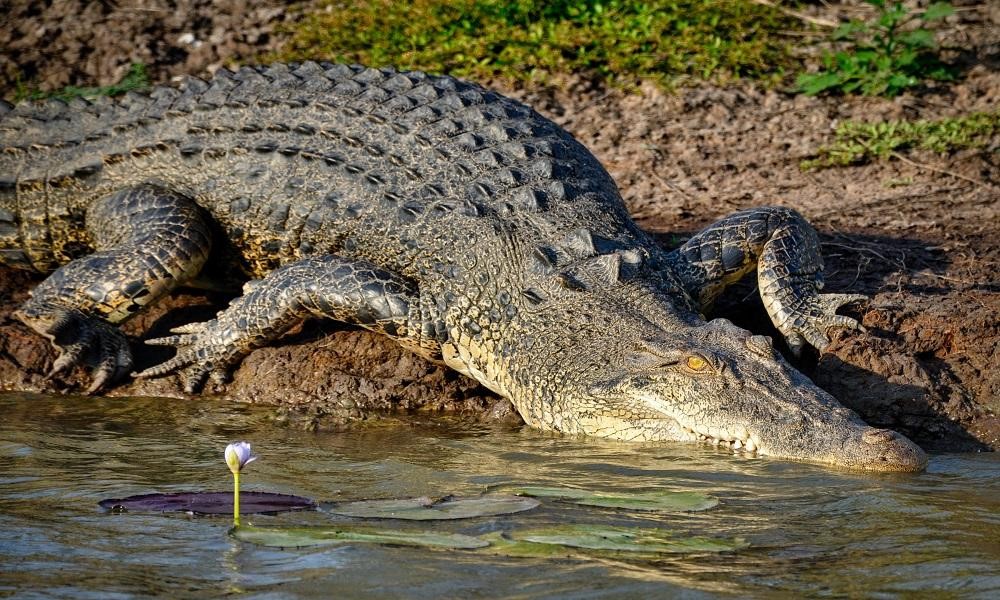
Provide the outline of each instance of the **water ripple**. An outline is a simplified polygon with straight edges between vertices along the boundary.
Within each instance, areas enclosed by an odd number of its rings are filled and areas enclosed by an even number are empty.
[[[143,596],[355,597],[460,598],[715,597],[720,594],[891,597],[935,590],[950,596],[1000,597],[1000,460],[995,454],[934,456],[925,474],[882,476],[835,471],[818,466],[736,456],[708,447],[686,444],[637,446],[439,419],[385,420],[340,433],[312,433],[274,426],[270,411],[208,398],[184,403],[159,399],[104,399],[2,394],[0,402],[0,546],[0,593],[26,597],[107,598]],[[682,535],[745,537],[752,547],[734,554],[676,556],[663,561],[545,560],[370,546],[278,550],[231,541],[227,519],[155,514],[108,514],[96,507],[98,499],[153,492],[227,489],[231,481],[221,454],[226,442],[248,438],[262,458],[244,476],[244,488],[299,494],[322,500],[470,494],[513,486],[569,486],[608,491],[696,491],[720,498],[720,506],[704,512],[661,515],[548,502],[531,512],[447,525],[470,535],[568,523],[664,528]],[[330,516],[318,512],[253,518],[255,524],[329,524]]]

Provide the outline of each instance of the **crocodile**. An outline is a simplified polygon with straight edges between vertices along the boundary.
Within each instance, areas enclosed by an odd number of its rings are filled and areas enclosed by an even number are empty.
[[[703,441],[740,453],[814,462],[856,470],[909,472],[923,470],[928,457],[913,442],[894,431],[872,427],[789,364],[769,338],[705,315],[724,288],[755,272],[762,303],[793,355],[808,347],[826,349],[831,328],[861,329],[860,323],[836,310],[865,296],[823,293],[823,264],[816,232],[795,209],[779,206],[751,208],[726,217],[669,251],[633,222],[612,179],[596,158],[567,132],[522,103],[457,78],[386,68],[307,62],[220,70],[214,76],[109,99],[34,102],[0,106],[0,263],[48,274],[14,315],[56,347],[50,377],[80,365],[94,368],[90,393],[112,385],[134,370],[129,343],[117,326],[179,286],[193,284],[207,262],[219,260],[246,281],[241,294],[211,320],[184,325],[145,343],[175,347],[174,357],[133,375],[140,378],[177,373],[186,393],[197,393],[209,381],[222,383],[243,357],[308,319],[333,319],[387,335],[405,347],[467,375],[510,400],[528,425],[547,430],[640,442]]]

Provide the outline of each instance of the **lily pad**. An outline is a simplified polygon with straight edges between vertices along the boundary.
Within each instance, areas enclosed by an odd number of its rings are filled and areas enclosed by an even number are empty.
[[[697,536],[693,537],[676,537],[666,530],[616,527],[597,525],[564,525],[521,531],[515,531],[510,535],[514,541],[553,546],[559,546],[598,551],[652,554],[719,552],[734,551],[748,547],[748,543],[741,538],[734,538],[729,540]]]
[[[513,493],[525,496],[559,499],[582,505],[655,512],[690,512],[706,510],[717,506],[719,502],[717,498],[694,492],[655,492],[631,494],[627,493],[606,493],[572,488],[550,487],[526,487],[513,490]]]
[[[461,534],[423,531],[407,531],[343,525],[335,527],[304,527],[280,528],[237,527],[231,531],[231,535],[239,540],[269,547],[299,547],[367,543],[447,549],[474,549],[488,546],[489,542],[479,538]]]
[[[114,512],[149,511],[154,512],[183,512],[206,515],[226,514],[231,515],[233,511],[233,496],[231,492],[181,492],[175,493],[137,495],[121,499],[108,499],[98,502],[101,507]],[[281,512],[314,509],[317,505],[310,499],[292,495],[264,492],[241,492],[240,497],[240,514],[277,513]]]
[[[355,501],[322,506],[333,514],[352,517],[386,519],[423,520],[451,520],[518,513],[536,508],[541,502],[535,499],[515,495],[489,494],[482,496],[463,498],[449,496],[437,500],[427,497],[400,499]]]

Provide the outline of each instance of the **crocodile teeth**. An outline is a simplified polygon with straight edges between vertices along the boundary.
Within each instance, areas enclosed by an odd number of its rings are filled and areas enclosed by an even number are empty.
[[[737,426],[736,432],[742,435],[731,435],[731,432],[717,429],[710,429],[711,433],[707,434],[699,432],[695,430],[685,428],[685,432],[691,434],[696,440],[707,443],[719,448],[723,448],[750,456],[755,456],[759,447],[757,443],[742,426]]]

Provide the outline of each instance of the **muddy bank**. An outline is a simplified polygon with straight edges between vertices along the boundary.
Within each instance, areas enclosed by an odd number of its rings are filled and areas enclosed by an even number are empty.
[[[122,79],[133,63],[143,63],[154,81],[165,82],[176,76],[189,74],[205,76],[224,65],[274,50],[280,42],[277,31],[295,15],[286,2],[250,0],[141,0],[126,3],[77,0],[13,0],[4,4],[4,15],[0,15],[0,89],[5,97],[20,83],[34,89],[54,90],[68,85],[79,86],[110,85]]]
[[[995,61],[1000,45],[1000,31],[986,7],[961,12],[947,33],[965,45],[968,68],[959,82],[927,89],[892,100],[851,98],[812,99],[748,85],[722,88],[702,85],[668,94],[647,85],[632,93],[605,89],[582,78],[568,78],[559,89],[507,90],[566,127],[597,155],[620,184],[628,206],[644,228],[656,232],[664,245],[674,246],[709,223],[733,211],[763,203],[796,207],[820,229],[827,262],[828,290],[867,293],[873,301],[854,310],[869,332],[839,336],[829,353],[804,357],[800,367],[871,423],[897,429],[931,450],[996,449],[1000,438],[1000,302],[1000,172],[998,148],[949,156],[908,154],[905,161],[803,173],[797,164],[830,138],[833,127],[843,119],[937,118],[1000,106],[1000,78]],[[274,49],[279,22],[292,18],[276,2],[189,3],[146,3],[145,10],[91,6],[63,14],[78,3],[17,3],[0,36],[0,47],[19,49],[4,55],[5,95],[11,90],[14,70],[46,87],[106,84],[118,79],[132,61],[145,62],[159,82],[187,72],[200,73]],[[421,360],[373,334],[328,323],[308,323],[276,347],[257,350],[235,371],[232,383],[215,391],[248,401],[277,403],[321,426],[337,426],[382,410],[462,411],[488,418],[509,414],[509,405],[462,376]],[[28,275],[0,267],[0,389],[69,389],[82,375],[76,372],[67,383],[41,379],[54,357],[47,344],[8,317],[34,282]],[[174,325],[211,316],[228,298],[222,295],[183,293],[128,325],[140,368],[164,358],[163,350],[144,348],[139,340],[159,335]],[[716,313],[766,333],[771,328],[750,283],[729,292]],[[179,396],[173,377],[122,385],[111,393]]]

